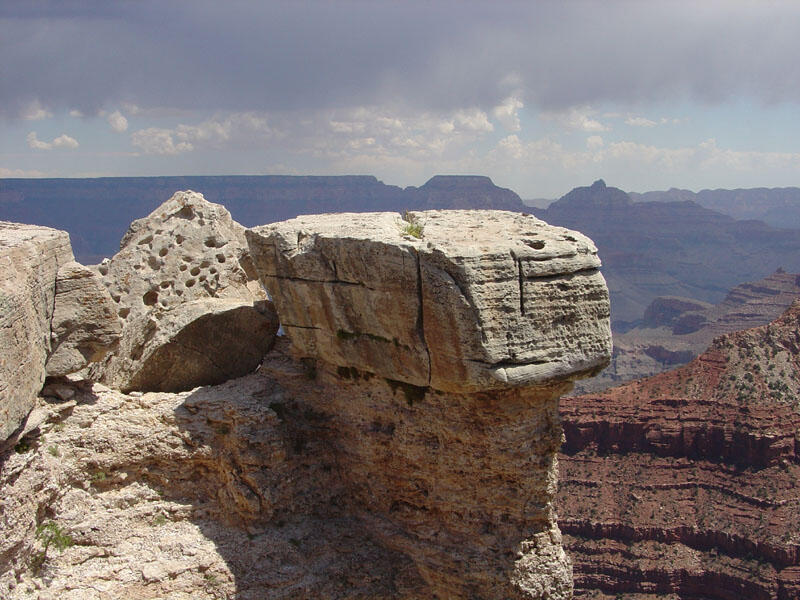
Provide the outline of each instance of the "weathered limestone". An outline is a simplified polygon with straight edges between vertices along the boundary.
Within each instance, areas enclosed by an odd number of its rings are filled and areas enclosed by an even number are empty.
[[[117,317],[109,308],[110,300],[107,293],[94,274],[75,262],[67,233],[46,227],[0,222],[0,356],[0,442],[6,440],[21,424],[30,411],[47,375],[65,375],[81,369],[89,362],[100,359],[116,342],[119,332]]]
[[[115,305],[95,272],[73,260],[59,268],[55,284],[55,300],[51,328],[53,345],[51,353],[46,362],[47,376],[61,376],[78,371],[92,362],[100,360],[117,344],[121,331],[121,325],[116,313]]]
[[[319,357],[337,365],[353,367],[416,385],[457,392],[535,384],[587,374],[604,365],[610,350],[607,291],[593,243],[579,233],[551,226],[530,216],[498,211],[430,211],[414,214],[425,225],[422,240],[403,234],[404,221],[395,213],[377,213],[306,216],[249,230],[247,236],[256,266],[277,305],[283,326],[300,355]]]
[[[45,364],[50,347],[50,323],[53,312],[56,275],[60,266],[73,260],[68,234],[50,228],[4,222],[0,222],[0,347],[4,348],[0,356],[0,440],[4,440],[18,428],[33,406],[34,400],[45,379]]]
[[[126,389],[146,391],[182,391],[201,385],[214,385],[255,370],[273,343],[278,324],[272,305],[267,300],[254,303],[239,300],[209,298],[178,305],[170,310],[155,310],[149,315],[140,317],[144,322],[130,328],[131,335],[122,340],[121,355],[137,357],[128,361],[118,361],[118,373],[127,377]]]
[[[124,322],[120,349],[92,370],[93,377],[120,390],[178,391],[243,375],[253,370],[274,339],[278,323],[269,303],[253,304],[265,299],[266,295],[255,278],[247,251],[243,227],[234,221],[223,206],[208,202],[198,193],[187,191],[177,193],[145,218],[133,222],[122,240],[120,253],[97,266]]]
[[[611,348],[608,295],[593,243],[582,235],[519,214],[489,211],[430,211],[411,216],[424,225],[421,240],[407,234],[400,215],[388,213],[307,216],[246,232],[255,266],[269,290],[302,369],[269,357],[261,368],[294,393],[323,427],[358,512],[371,533],[412,559],[434,598],[571,598],[571,566],[563,551],[552,504],[556,488],[556,454],[562,435],[557,409],[559,396],[571,388],[573,379],[597,372],[609,362]]]

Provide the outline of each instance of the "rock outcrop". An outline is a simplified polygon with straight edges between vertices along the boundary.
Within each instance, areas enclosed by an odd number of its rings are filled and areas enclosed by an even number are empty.
[[[133,222],[121,243],[120,253],[98,265],[98,269],[124,323],[120,348],[92,370],[93,377],[119,390],[178,391],[223,381],[253,371],[272,344],[278,325],[275,313],[255,278],[244,239],[244,228],[234,221],[225,207],[205,201],[201,195],[193,192],[179,192],[145,218]]]
[[[576,596],[606,598],[620,594],[663,595],[667,597],[736,600],[743,598],[788,600],[800,597],[800,501],[796,492],[800,473],[800,305],[798,301],[772,324],[718,337],[706,352],[684,367],[597,394],[562,399],[561,413],[567,440],[559,457],[560,479],[558,502],[559,523],[575,565]]]
[[[409,558],[380,546],[345,510],[343,487],[329,450],[286,391],[271,380],[256,373],[218,386],[179,393],[123,394],[101,385],[72,385],[72,401],[41,404],[46,417],[38,430],[0,464],[0,597],[10,600],[89,600],[159,598],[178,600],[264,600],[372,599],[415,600],[426,596]],[[44,548],[45,535],[57,532],[63,547]]]
[[[0,442],[5,441],[21,424],[30,411],[47,375],[63,375],[85,367],[87,362],[101,358],[116,342],[119,332],[116,315],[108,311],[108,296],[93,274],[87,272],[74,262],[68,235],[64,232],[42,227],[0,222],[0,379]]]
[[[556,404],[573,380],[603,368],[610,354],[608,298],[594,247],[585,236],[512,213],[481,211],[433,211],[404,215],[385,213],[310,216],[247,231],[255,268],[270,291],[298,361],[278,364],[268,359],[262,368],[303,401],[329,440],[356,511],[375,537],[413,560],[432,596],[444,598],[570,598],[572,587],[569,564],[561,549],[552,503],[555,487],[555,454],[561,440]],[[408,224],[422,225],[417,238],[409,234]]]

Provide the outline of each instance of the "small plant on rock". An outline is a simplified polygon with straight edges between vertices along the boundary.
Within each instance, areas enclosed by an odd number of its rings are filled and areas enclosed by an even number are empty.
[[[401,225],[401,233],[420,239],[423,237],[424,226],[423,224],[416,215],[407,210],[403,212],[402,217],[403,222]]]
[[[59,552],[63,552],[67,548],[74,544],[72,537],[64,531],[58,524],[53,521],[47,521],[36,527],[36,538],[42,542],[44,550],[34,555],[32,564],[34,571],[38,571],[46,560],[48,551],[51,546],[55,547]]]

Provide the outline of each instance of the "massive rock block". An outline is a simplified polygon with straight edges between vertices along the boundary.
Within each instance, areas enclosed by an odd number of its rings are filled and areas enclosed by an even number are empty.
[[[530,385],[591,373],[607,363],[610,348],[608,296],[594,245],[582,234],[549,225],[530,216],[498,211],[426,211],[410,216],[424,224],[421,240],[403,233],[406,223],[395,213],[344,214],[302,217],[246,232],[258,273],[275,300],[283,326],[300,355],[319,357],[339,366],[349,366],[416,385],[457,392]]]
[[[4,350],[0,354],[0,440],[4,440],[16,430],[33,407],[34,400],[45,379],[45,364],[50,348],[50,323],[53,313],[56,277],[59,267],[73,260],[68,233],[48,228],[4,222],[0,222],[0,346]]]
[[[123,337],[119,350],[91,371],[100,381],[121,390],[179,391],[243,375],[253,370],[274,338],[278,324],[270,303],[262,302],[267,296],[256,280],[246,247],[243,227],[234,221],[223,206],[208,202],[198,193],[187,191],[177,193],[145,218],[133,222],[122,240],[120,252],[97,266],[123,320]]]
[[[354,509],[374,536],[410,557],[427,583],[431,598],[571,598],[571,565],[563,551],[552,502],[556,491],[556,454],[562,435],[557,409],[559,396],[569,390],[573,380],[605,367],[611,352],[608,296],[592,241],[577,233],[554,227],[528,216],[492,211],[433,211],[404,216],[388,213],[308,216],[247,231],[253,261],[276,306],[299,363],[269,357],[262,368],[306,404],[322,436],[328,436],[342,477],[351,491]],[[410,235],[409,221],[422,225],[421,239]]]

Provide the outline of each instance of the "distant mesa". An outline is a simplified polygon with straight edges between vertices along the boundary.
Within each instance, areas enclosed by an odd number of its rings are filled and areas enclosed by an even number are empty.
[[[119,251],[118,243],[131,222],[149,213],[166,200],[178,189],[191,189],[203,194],[208,201],[224,205],[236,221],[247,227],[285,220],[303,214],[351,212],[486,208],[524,212],[528,209],[514,191],[496,186],[489,177],[464,175],[436,175],[421,186],[404,188],[385,184],[373,176],[304,176],[271,175],[267,176],[208,176],[76,179],[0,179],[0,219],[47,226],[68,231],[76,257],[82,264],[95,264]]]

